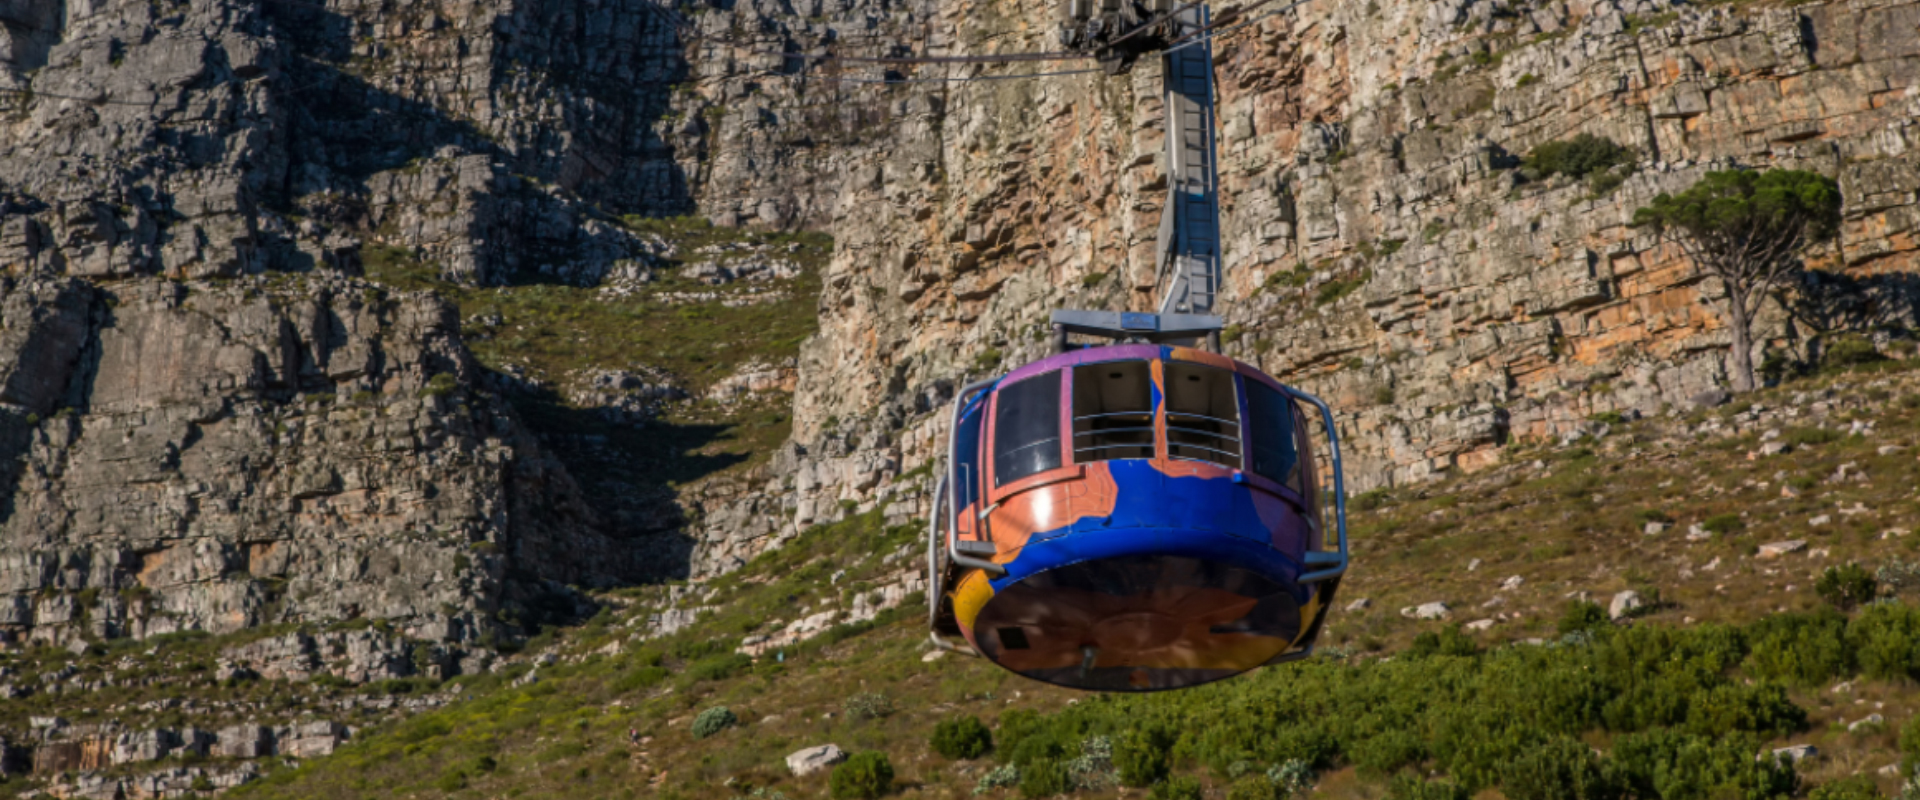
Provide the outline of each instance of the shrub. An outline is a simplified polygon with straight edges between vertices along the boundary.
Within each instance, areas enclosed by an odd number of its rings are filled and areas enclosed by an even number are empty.
[[[1429,631],[1418,634],[1407,654],[1411,657],[1418,658],[1438,655],[1464,657],[1477,654],[1479,650],[1477,643],[1463,633],[1459,624],[1447,626],[1438,632]]]
[[[748,655],[737,653],[728,653],[723,655],[710,656],[696,661],[688,667],[685,673],[688,679],[695,682],[724,680],[752,667],[752,660]]]
[[[1885,680],[1904,678],[1920,678],[1920,610],[1900,602],[1883,602],[1869,605],[1848,624],[1847,638],[1855,651],[1861,671],[1870,678]]]
[[[1603,629],[1610,625],[1610,619],[1607,610],[1597,603],[1576,600],[1568,603],[1557,623],[1557,631],[1563,636],[1576,632],[1591,632]]]
[[[994,789],[1018,786],[1020,779],[1020,770],[1015,766],[1010,764],[997,767],[983,775],[973,791],[973,795],[979,795]]]
[[[1881,800],[1882,796],[1875,781],[1867,776],[1855,775],[1815,787],[1808,795],[1809,800]]]
[[[697,739],[705,739],[721,732],[728,728],[738,724],[738,719],[730,709],[722,706],[705,709],[697,715],[692,725],[692,734]]]
[[[1636,155],[1632,149],[1618,144],[1609,139],[1583,133],[1569,140],[1548,142],[1535,147],[1523,160],[1523,167],[1534,177],[1541,178],[1560,173],[1575,178],[1584,178],[1606,170],[1616,165],[1633,163]]]
[[[1058,761],[1050,760],[1039,760],[1021,769],[1019,783],[1020,794],[1026,798],[1045,798],[1068,793],[1073,787],[1065,766]]]
[[[1830,443],[1843,438],[1839,432],[1828,429],[1816,427],[1802,427],[1789,430],[1784,438],[1787,443],[1797,447]]]
[[[1920,774],[1920,716],[1914,716],[1902,727],[1898,739],[1899,750],[1902,756],[1901,765],[1901,774],[1911,780]]]
[[[1149,794],[1150,800],[1204,800],[1203,787],[1198,779],[1190,776],[1175,776],[1154,785]]]
[[[1120,735],[1114,746],[1113,762],[1121,784],[1132,787],[1147,787],[1165,778],[1168,772],[1170,752],[1174,738],[1165,730],[1156,726],[1126,730]]]
[[[1725,535],[1744,529],[1745,523],[1738,513],[1727,513],[1709,517],[1701,523],[1703,529],[1716,534]]]
[[[1823,373],[1843,372],[1857,366],[1876,363],[1887,360],[1886,356],[1880,353],[1870,340],[1854,337],[1835,339],[1827,344],[1819,359],[1819,370]]]
[[[1875,576],[1857,563],[1850,562],[1844,565],[1830,566],[1825,569],[1815,582],[1816,593],[1827,602],[1844,611],[1850,611],[1856,607],[1871,601],[1878,594],[1878,583]]]
[[[1274,783],[1262,776],[1250,776],[1241,779],[1232,784],[1227,793],[1227,800],[1275,800],[1280,796]]]
[[[1469,800],[1472,794],[1464,787],[1449,781],[1429,781],[1415,776],[1401,775],[1395,777],[1388,787],[1387,800]]]
[[[1375,489],[1353,496],[1349,501],[1350,507],[1358,510],[1369,511],[1376,510],[1391,504],[1392,500],[1390,493],[1385,489]]]
[[[981,757],[992,748],[992,736],[988,728],[976,717],[970,715],[946,719],[937,724],[932,735],[931,746],[936,753],[948,759],[965,760]]]
[[[876,719],[885,717],[893,713],[894,709],[890,699],[882,693],[861,693],[850,696],[844,703],[844,711],[850,719]]]
[[[628,693],[651,688],[665,681],[669,674],[664,668],[652,666],[630,670],[615,681],[612,688],[617,693]]]
[[[1748,629],[1750,648],[1744,665],[1748,672],[1758,678],[1780,680],[1806,686],[1816,685],[1851,672],[1853,651],[1846,643],[1846,619],[1836,612],[1829,609],[1813,614],[1777,614],[1759,620]]]
[[[1709,736],[1698,736],[1668,729],[1660,729],[1618,737],[1610,754],[1625,788],[1634,796],[1659,797],[1668,800],[1713,800],[1724,797],[1761,798],[1789,798],[1799,783],[1792,762],[1765,758],[1756,760],[1753,754],[1762,748],[1759,741],[1748,736],[1719,733]]]
[[[1542,746],[1508,763],[1502,778],[1502,791],[1511,800],[1613,800],[1621,795],[1619,781],[1610,766],[1588,746],[1576,740],[1565,737],[1555,737]]]
[[[1290,798],[1311,788],[1314,778],[1312,764],[1304,760],[1295,758],[1289,759],[1277,766],[1269,769],[1265,777],[1275,787],[1277,795],[1284,798]]]
[[[883,796],[891,790],[894,776],[893,767],[885,754],[877,751],[869,751],[856,754],[832,769],[829,780],[831,796],[837,800],[869,800]]]

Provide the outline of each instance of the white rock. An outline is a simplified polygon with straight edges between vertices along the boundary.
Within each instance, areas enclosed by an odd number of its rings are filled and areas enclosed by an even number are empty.
[[[1810,744],[1801,744],[1775,749],[1771,753],[1772,757],[1777,760],[1784,759],[1789,761],[1796,762],[1817,757],[1819,753],[1816,747]]]
[[[1823,515],[1812,517],[1809,521],[1809,525],[1815,527],[1824,526],[1831,522],[1831,515]]]
[[[1645,602],[1638,592],[1631,590],[1627,590],[1615,594],[1609,606],[1609,615],[1611,619],[1617,620],[1625,618],[1635,610],[1645,606]]]
[[[939,660],[945,656],[946,651],[942,649],[933,649],[922,656],[922,662],[931,662]]]
[[[1524,584],[1525,580],[1522,576],[1514,575],[1503,580],[1498,587],[1502,590],[1510,590],[1515,589]]]
[[[1482,619],[1469,622],[1464,625],[1465,630],[1477,632],[1486,630],[1492,627],[1497,621],[1493,619]]]
[[[1349,603],[1345,606],[1345,610],[1349,612],[1356,612],[1365,610],[1371,607],[1372,602],[1370,598],[1359,598]]]
[[[1468,564],[1466,568],[1469,572],[1477,570],[1482,563],[1482,560],[1478,558],[1473,558]]]
[[[1451,610],[1444,602],[1431,602],[1414,607],[1403,608],[1401,612],[1403,616],[1425,620],[1442,619],[1448,616]]]
[[[1784,442],[1776,441],[1770,441],[1762,444],[1757,452],[1763,457],[1778,455],[1788,452],[1790,450],[1790,446]]]
[[[1883,715],[1876,713],[1867,716],[1848,725],[1848,732],[1856,732],[1864,728],[1883,725],[1884,721]]]
[[[1896,777],[1900,775],[1900,766],[1898,762],[1895,762],[1882,767],[1875,772],[1879,775],[1890,777]]]
[[[1716,571],[1721,562],[1721,558],[1717,556],[1705,565],[1701,567],[1701,571],[1706,572]]]
[[[1690,541],[1699,541],[1713,538],[1713,534],[1701,525],[1696,523],[1691,525],[1685,538]]]
[[[788,755],[785,760],[791,772],[797,776],[808,775],[847,760],[848,754],[836,745],[826,744],[800,750]]]
[[[1671,526],[1667,523],[1655,521],[1651,521],[1646,523],[1643,529],[1643,534],[1650,536],[1662,534]]]
[[[1760,545],[1756,558],[1769,559],[1806,549],[1807,544],[1806,540],[1789,540]]]

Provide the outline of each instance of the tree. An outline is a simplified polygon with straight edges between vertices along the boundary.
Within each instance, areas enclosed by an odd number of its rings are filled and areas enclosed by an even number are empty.
[[[1695,264],[1722,281],[1725,307],[1733,339],[1734,389],[1747,392],[1757,386],[1752,355],[1752,320],[1767,297],[1787,277],[1801,268],[1800,252],[1807,244],[1833,237],[1839,226],[1841,199],[1837,183],[1822,175],[1801,170],[1712,171],[1680,195],[1659,194],[1650,205],[1636,210],[1632,224],[1651,228],[1664,238],[1677,244]]]

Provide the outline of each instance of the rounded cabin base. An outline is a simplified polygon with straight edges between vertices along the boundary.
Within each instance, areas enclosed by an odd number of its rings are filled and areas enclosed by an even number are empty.
[[[1312,592],[1291,582],[1296,571],[1272,549],[1238,537],[1163,530],[1152,538],[1186,539],[1188,554],[1119,553],[1053,561],[1059,565],[1016,572],[995,581],[976,571],[962,579],[955,598],[975,612],[963,630],[982,654],[1001,666],[1029,678],[1078,689],[1105,691],[1150,691],[1181,688],[1225,678],[1262,666],[1292,648],[1309,621],[1302,605]],[[1032,565],[1047,553],[1025,552],[1012,566]],[[1234,557],[1236,550],[1257,557]]]

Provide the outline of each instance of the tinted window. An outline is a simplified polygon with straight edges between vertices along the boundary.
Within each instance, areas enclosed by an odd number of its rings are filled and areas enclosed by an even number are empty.
[[[1025,477],[1062,466],[1060,440],[1060,372],[1054,372],[1001,388],[997,394],[998,405],[994,422],[995,440],[995,486],[1002,486]]]
[[[1167,361],[1165,367],[1168,443],[1169,457],[1177,459],[1205,461],[1236,468],[1241,466],[1241,450],[1238,405],[1233,374],[1225,370],[1190,362]]]
[[[1073,372],[1073,442],[1075,463],[1132,458],[1152,458],[1154,454],[1153,402],[1149,361],[1121,361],[1079,366]]]
[[[963,411],[955,434],[954,451],[955,468],[953,479],[956,483],[955,501],[957,509],[964,509],[978,498],[982,475],[979,461],[981,424],[985,416],[984,403],[976,400]],[[982,391],[977,397],[983,398],[988,395]]]
[[[1298,462],[1294,430],[1294,406],[1289,397],[1259,381],[1245,380],[1252,472],[1281,484],[1293,485]]]

